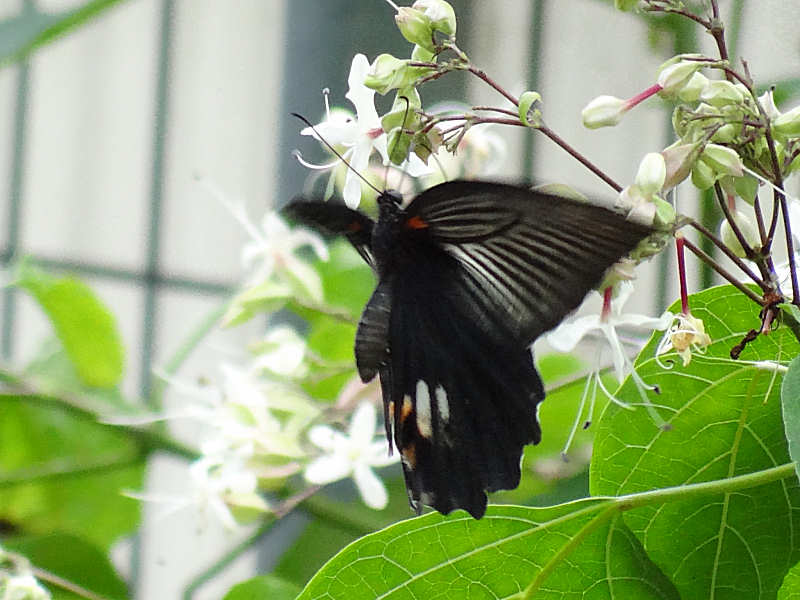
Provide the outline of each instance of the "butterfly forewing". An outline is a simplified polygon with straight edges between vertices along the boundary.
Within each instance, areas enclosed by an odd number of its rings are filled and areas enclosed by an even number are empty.
[[[292,221],[310,226],[325,234],[345,236],[369,265],[375,265],[371,250],[371,241],[374,222],[367,216],[342,204],[333,201],[324,202],[295,198],[280,211]]]
[[[556,325],[583,300],[587,292],[599,283],[606,269],[633,248],[650,233],[649,229],[602,207],[535,192],[515,186],[482,182],[451,182],[424,192],[409,205],[407,213],[409,219],[416,217],[425,223],[428,239],[456,258],[463,266],[445,286],[453,293],[463,293],[475,307],[476,317],[489,328],[495,337],[511,337],[519,342],[528,343]]]

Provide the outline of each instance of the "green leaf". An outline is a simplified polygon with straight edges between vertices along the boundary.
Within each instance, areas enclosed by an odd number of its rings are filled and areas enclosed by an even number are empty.
[[[299,587],[280,578],[273,575],[262,575],[236,585],[224,596],[223,600],[293,600],[301,590]]]
[[[781,387],[781,400],[783,421],[788,444],[789,455],[795,463],[795,467],[800,477],[800,434],[800,356],[797,356],[790,364]]]
[[[119,3],[122,0],[92,0],[75,9],[57,13],[41,12],[36,9],[34,4],[27,5],[19,15],[0,21],[0,65],[5,65],[25,58],[36,49],[49,43],[70,31],[89,22],[101,13]]]
[[[96,547],[79,537],[62,533],[56,533],[50,535],[26,538],[3,542],[3,546],[8,550],[26,556],[36,568],[45,570],[69,582],[76,584],[100,597],[108,599],[128,599],[127,586],[114,569],[105,554]],[[54,600],[69,600],[85,598],[88,596],[75,594],[46,581],[40,580],[52,592]]]
[[[781,375],[777,371],[760,369],[750,361],[788,361],[800,352],[800,345],[788,328],[782,327],[748,344],[738,361],[731,360],[729,352],[750,329],[759,327],[758,307],[729,285],[706,290],[689,298],[693,315],[702,319],[713,342],[703,354],[695,354],[686,368],[674,353],[660,357],[672,366],[664,370],[653,357],[662,333],[654,336],[640,354],[636,369],[645,382],[660,387],[660,396],[650,395],[658,412],[673,428],[662,431],[642,407],[642,398],[630,378],[617,394],[619,398],[637,407],[633,412],[609,403],[598,425],[592,462],[590,487],[592,494],[617,495],[714,480],[761,471],[789,461],[780,410]],[[683,600],[717,597],[773,598],[789,567],[797,561],[800,496],[797,479],[785,480],[708,499],[694,499],[640,508],[625,513],[625,522],[641,541],[649,556],[677,586]]]
[[[55,531],[72,533],[105,550],[121,536],[130,533],[139,522],[139,503],[120,494],[121,489],[140,489],[142,484],[144,460],[136,444],[121,430],[97,423],[94,419],[72,410],[67,406],[47,402],[46,398],[0,395],[0,520],[8,522],[26,534],[46,535]]]
[[[563,598],[570,592],[592,589],[596,598],[678,599],[675,590],[649,561],[636,540],[614,516],[616,508],[606,499],[588,499],[549,508],[534,508],[510,506],[490,506],[482,520],[475,520],[461,512],[445,517],[435,513],[406,521],[360,539],[340,552],[309,583],[298,599],[357,600],[361,599],[464,598],[511,598],[530,585],[533,599]]]
[[[791,568],[785,577],[777,596],[777,600],[800,600],[800,562]]]
[[[15,284],[30,293],[47,315],[76,370],[84,384],[95,387],[110,388],[118,384],[123,374],[124,360],[124,350],[114,317],[87,285],[71,277],[56,278],[24,261],[19,267]]]

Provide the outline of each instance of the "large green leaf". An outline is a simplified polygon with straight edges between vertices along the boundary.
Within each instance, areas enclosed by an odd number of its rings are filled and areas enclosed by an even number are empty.
[[[787,439],[789,453],[800,476],[800,429],[800,357],[796,357],[790,364],[781,387],[781,402],[784,426]]]
[[[617,495],[719,479],[755,472],[790,462],[780,411],[781,374],[775,370],[765,370],[750,361],[780,361],[785,364],[800,352],[800,346],[789,329],[783,327],[750,343],[736,362],[728,354],[750,329],[759,327],[758,307],[729,285],[704,291],[691,297],[692,314],[702,319],[713,342],[704,354],[696,354],[685,368],[675,354],[661,357],[673,366],[664,370],[653,357],[661,334],[655,336],[641,353],[636,370],[647,383],[657,385],[662,393],[650,396],[662,418],[673,427],[662,431],[642,407],[632,412],[610,403],[598,424],[591,467],[591,493]],[[677,586],[683,600],[715,598],[774,598],[787,570],[797,561],[800,525],[800,491],[794,478],[708,499],[689,500],[635,509],[625,514],[625,522],[635,532],[650,557]],[[617,396],[633,405],[642,405],[641,396],[630,378]]]
[[[117,599],[121,600],[128,597],[127,586],[114,569],[104,552],[79,537],[60,533],[43,536],[26,538],[3,543],[6,549],[26,556],[34,566],[57,576],[63,580],[77,585],[85,590],[108,600]],[[88,596],[71,592],[54,584],[42,581],[50,590],[54,600],[77,600]]]
[[[791,568],[787,574],[778,593],[778,600],[800,600],[800,562]]]
[[[142,482],[144,460],[136,444],[120,430],[99,424],[85,415],[62,405],[48,404],[44,398],[0,395],[0,519],[7,521],[26,534],[47,534],[55,531],[70,532],[104,549],[121,536],[134,529],[139,520],[139,503],[119,494],[122,489],[140,489]]]
[[[637,541],[609,511],[611,501],[604,499],[588,499],[549,508],[535,508],[512,506],[490,506],[481,521],[459,513],[444,517],[435,513],[406,521],[360,539],[343,550],[311,580],[299,598],[303,600],[321,599],[332,600],[439,598],[510,598],[531,584],[535,589],[535,598],[556,599],[590,589],[597,598],[677,598],[675,590],[649,561]]]
[[[46,314],[82,382],[88,386],[110,388],[118,384],[123,374],[124,362],[124,350],[114,317],[87,285],[71,277],[56,278],[24,261],[18,269],[16,285],[30,293]]]

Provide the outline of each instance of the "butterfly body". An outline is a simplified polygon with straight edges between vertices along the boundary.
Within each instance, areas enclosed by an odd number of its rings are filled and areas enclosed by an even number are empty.
[[[385,191],[378,199],[378,222],[341,205],[296,199],[284,210],[293,219],[329,233],[345,235],[376,272],[378,283],[360,319],[355,342],[356,366],[364,382],[380,376],[387,436],[400,452],[411,506],[419,511],[424,504],[446,513],[461,507],[478,519],[485,513],[487,492],[517,487],[520,479],[520,461],[523,447],[542,439],[536,411],[545,394],[529,348],[534,339],[560,322],[601,279],[606,269],[650,233],[649,229],[601,207],[534,192],[527,188],[490,182],[459,181],[440,184],[423,192],[403,209],[398,196]]]

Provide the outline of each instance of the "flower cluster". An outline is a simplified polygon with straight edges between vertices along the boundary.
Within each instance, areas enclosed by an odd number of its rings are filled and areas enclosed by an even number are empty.
[[[30,564],[24,557],[6,551],[0,546],[0,600],[49,600],[52,596],[35,578]]]

